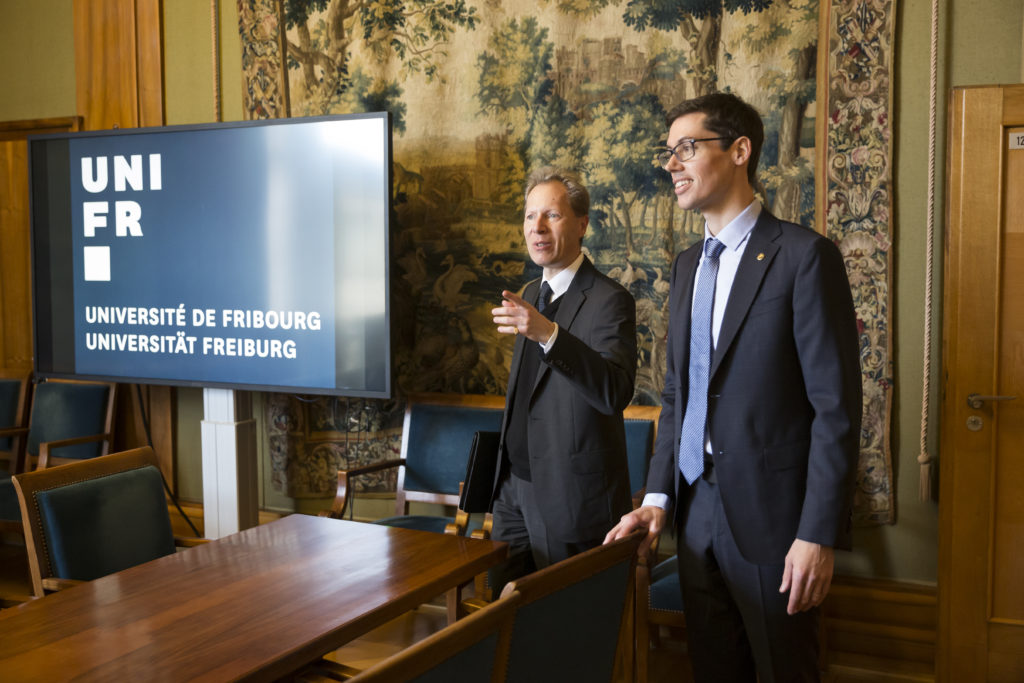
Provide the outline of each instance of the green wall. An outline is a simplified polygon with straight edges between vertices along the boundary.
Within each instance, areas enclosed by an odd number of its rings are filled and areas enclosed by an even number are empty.
[[[897,524],[855,531],[855,552],[838,554],[838,571],[851,574],[933,582],[937,575],[938,511],[935,502],[919,502],[917,496],[924,316],[927,198],[929,44],[930,2],[923,0],[897,0],[896,64],[893,82],[894,188],[894,234],[893,323],[896,382],[892,443],[898,482]],[[0,0],[0,102],[0,121],[70,115],[75,108],[71,0]],[[946,1],[940,8],[940,92],[946,93],[950,86],[1022,82],[1024,78],[1022,39],[1024,8],[1020,0],[979,0],[969,3]],[[210,4],[208,0],[164,0],[166,111],[168,124],[199,123],[214,121]],[[199,421],[202,417],[202,390],[178,389],[178,432],[179,484],[184,498],[201,498]],[[936,297],[933,329],[930,448],[936,450],[938,429],[943,213],[945,94],[940,103],[935,239],[933,243]],[[240,46],[237,30],[237,7],[231,0],[220,1],[221,99],[224,120],[241,120]]]
[[[0,66],[0,121],[10,121],[70,116],[76,115],[72,4],[72,0],[0,0]]]

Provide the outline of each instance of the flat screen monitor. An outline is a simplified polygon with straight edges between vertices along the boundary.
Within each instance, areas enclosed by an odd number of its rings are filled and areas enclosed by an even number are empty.
[[[38,376],[384,398],[391,396],[391,349],[389,314],[390,120],[385,113],[235,123],[38,135],[29,139],[35,370]]]

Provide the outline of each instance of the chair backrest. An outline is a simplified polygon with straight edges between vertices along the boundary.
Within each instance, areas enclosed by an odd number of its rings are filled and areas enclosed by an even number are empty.
[[[505,398],[497,396],[435,394],[413,394],[408,397],[402,439],[402,457],[406,464],[399,469],[396,497],[396,514],[406,514],[409,500],[458,506],[459,501],[459,483],[465,477],[469,454],[474,435],[478,431],[500,431]]]
[[[649,463],[654,447],[657,430],[657,425],[660,414],[660,406],[636,406],[630,405],[624,411],[624,420],[627,448],[627,454],[630,483],[630,490],[634,495],[645,487]]]
[[[26,451],[31,458],[38,457],[41,443],[98,435],[106,435],[107,439],[63,447],[53,453],[59,461],[87,459],[105,455],[109,449],[113,426],[115,395],[115,383],[69,380],[48,380],[38,384],[34,390]]]
[[[14,482],[19,498],[35,595],[43,595],[43,578],[90,580],[175,552],[175,545],[161,476],[153,449],[145,447],[61,466],[15,475]]]
[[[569,558],[506,585],[502,597],[516,591],[522,596],[512,629],[506,681],[513,683],[541,683],[545,681],[608,681],[612,679],[620,636],[632,638],[632,633],[622,627],[630,622],[630,603],[637,549],[646,532],[639,530],[629,536]]]
[[[24,428],[27,420],[28,393],[30,370],[12,370],[0,369],[0,429],[11,428]],[[19,471],[21,451],[26,439],[16,436],[0,436],[0,458],[8,460],[7,473],[12,474]]]
[[[520,600],[519,593],[512,593],[494,602],[355,676],[351,679],[352,683],[453,683],[495,683],[503,681],[514,614]]]

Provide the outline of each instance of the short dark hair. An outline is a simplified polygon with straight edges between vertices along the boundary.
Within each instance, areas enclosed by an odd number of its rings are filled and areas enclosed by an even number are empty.
[[[566,189],[570,206],[577,217],[588,217],[590,200],[588,191],[577,174],[567,169],[550,166],[546,166],[533,170],[527,179],[525,190],[525,197],[537,186],[549,182],[560,182]]]
[[[730,139],[721,141],[722,148],[726,149],[738,137],[747,137],[751,142],[751,153],[748,165],[748,179],[752,187],[756,187],[756,172],[764,137],[764,129],[761,117],[757,110],[737,96],[731,93],[711,93],[683,101],[671,109],[666,116],[666,124],[668,128],[679,118],[690,113],[701,113],[705,115],[704,126],[710,131]]]

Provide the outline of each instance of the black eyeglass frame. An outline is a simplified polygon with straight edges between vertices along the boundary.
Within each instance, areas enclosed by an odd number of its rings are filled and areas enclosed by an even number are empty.
[[[684,138],[678,141],[674,147],[662,149],[655,154],[655,159],[661,168],[666,168],[672,155],[681,163],[688,161],[694,157],[696,153],[696,143],[710,141],[735,140],[734,136],[717,136],[719,137],[697,138]],[[677,151],[681,146],[689,144],[690,150],[690,154],[684,159]]]

